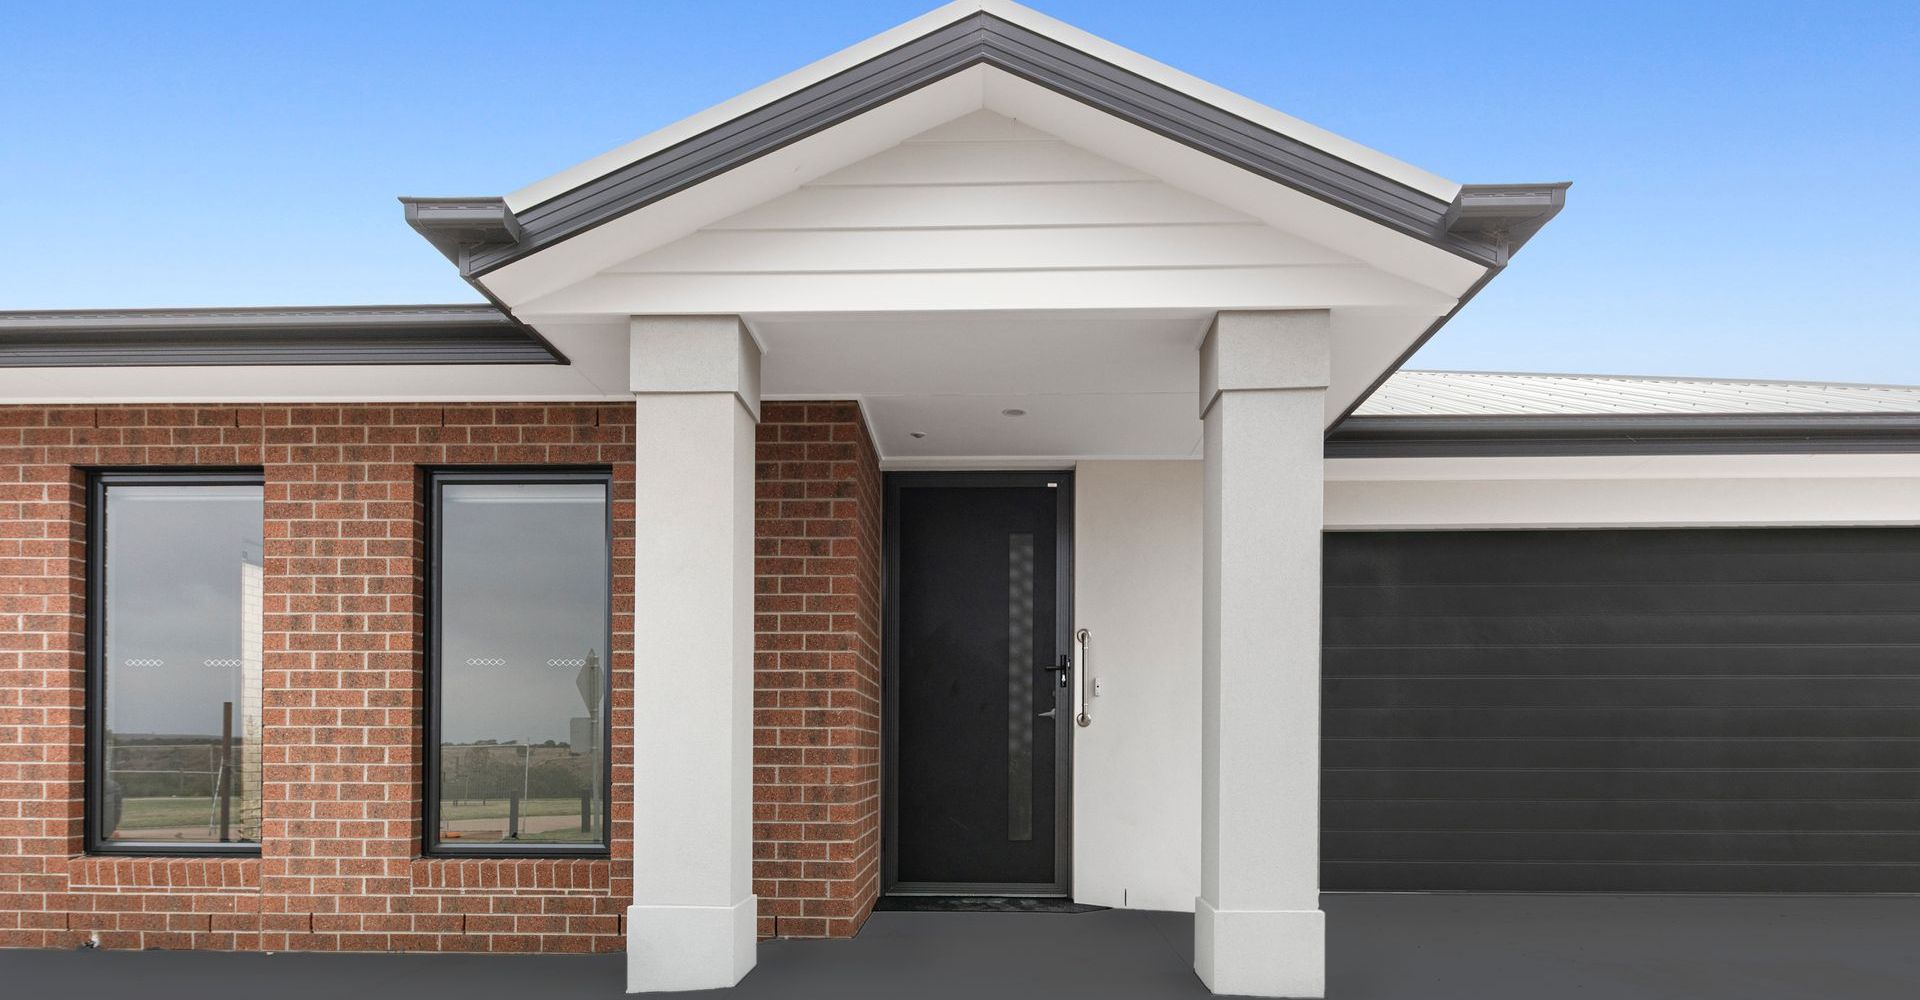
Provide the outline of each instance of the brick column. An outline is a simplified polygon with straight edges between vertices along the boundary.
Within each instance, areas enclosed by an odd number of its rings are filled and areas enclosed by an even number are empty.
[[[628,407],[510,405],[266,407],[263,411],[266,559],[263,826],[259,917],[264,947],[306,950],[584,951],[617,949],[619,900],[608,861],[420,858],[425,577],[425,468],[451,465],[609,465],[615,469],[614,684],[614,854],[624,883],[630,854],[631,801],[621,781],[631,762],[631,576],[618,570],[631,564],[632,416]]]
[[[848,402],[765,403],[757,443],[754,809],[754,874],[761,937],[852,937],[864,922],[879,891],[880,812],[880,755],[881,489],[877,454],[858,406]]]

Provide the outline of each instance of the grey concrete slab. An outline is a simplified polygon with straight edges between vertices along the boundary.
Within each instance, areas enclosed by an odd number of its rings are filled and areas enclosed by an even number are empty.
[[[1335,1000],[1554,1000],[1659,1000],[1912,999],[1920,996],[1920,897],[1740,897],[1416,895],[1327,895],[1330,995]],[[1112,998],[1195,998],[1207,996],[1191,971],[1191,916],[1184,914],[1105,910],[1082,914],[996,913],[879,913],[852,942],[775,941],[762,945],[759,966],[737,990],[684,995],[729,1000]],[[0,951],[0,997],[126,997],[141,1000],[423,1000],[566,1000],[616,997],[624,987],[623,956],[351,955]]]

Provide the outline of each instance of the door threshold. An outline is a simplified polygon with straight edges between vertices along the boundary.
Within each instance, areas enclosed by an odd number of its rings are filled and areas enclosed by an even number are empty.
[[[1034,913],[1085,913],[1106,910],[1110,907],[1079,903],[1061,896],[943,895],[884,895],[877,900],[873,908],[875,912],[1011,912]]]
[[[992,897],[1046,898],[1070,898],[1071,894],[1064,886],[1052,883],[946,882],[933,881],[915,882],[901,881],[883,890],[882,896],[979,898]]]

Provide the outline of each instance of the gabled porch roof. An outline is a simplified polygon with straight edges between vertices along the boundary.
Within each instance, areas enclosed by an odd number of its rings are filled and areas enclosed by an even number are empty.
[[[617,338],[632,314],[740,314],[766,353],[768,397],[850,396],[895,401],[929,392],[914,372],[954,371],[955,328],[1029,344],[1053,330],[1117,330],[1106,360],[1132,372],[1153,368],[1169,342],[1191,352],[1214,311],[1234,309],[1330,309],[1335,329],[1327,424],[1333,425],[1494,276],[1563,203],[1566,184],[1457,185],[1003,0],[955,2],[683,121],[500,198],[404,198],[407,217],[482,292],[534,328]],[[877,321],[896,344],[924,345],[893,372],[823,385],[818,374],[871,339]],[[1168,399],[1156,426],[1088,454],[1187,455],[1198,431],[1168,423],[1179,410]],[[984,451],[931,451],[907,441],[907,423],[953,417],[939,406],[871,413],[889,454],[929,457]],[[1010,397],[1086,380],[1043,365],[1020,368],[1028,388],[971,390],[1009,410],[1028,408]],[[1020,141],[1058,145],[1057,163],[1031,163],[988,148]],[[1112,426],[1118,417],[1089,402],[1059,413],[1060,426]],[[1191,390],[1184,359],[1144,391],[1167,396]],[[1160,217],[1139,208],[1145,198],[1186,203]]]
[[[405,198],[408,220],[470,277],[478,278],[977,65],[1028,81],[1128,123],[1158,133],[1228,163],[1485,266],[1501,265],[1560,209],[1565,184],[1455,184],[1139,56],[1019,5],[998,0],[960,0],[639,140],[498,198]],[[994,107],[994,99],[982,93],[982,107]]]

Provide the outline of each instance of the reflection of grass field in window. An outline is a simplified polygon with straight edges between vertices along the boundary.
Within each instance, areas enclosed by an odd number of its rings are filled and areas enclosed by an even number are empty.
[[[506,799],[496,799],[489,801],[442,802],[440,816],[443,821],[483,819],[498,819],[504,824],[510,808]],[[577,817],[581,808],[579,798],[549,798],[545,799],[523,799],[520,803],[521,817],[570,815]]]
[[[598,815],[594,815],[594,830],[585,834],[579,830],[580,798],[523,799],[520,804],[520,834],[513,842],[589,843],[598,842]],[[499,843],[503,841],[508,823],[508,803],[504,798],[488,801],[456,801],[443,803],[440,810],[443,836],[450,842],[477,844]]]
[[[121,806],[120,826],[124,829],[147,829],[206,826],[211,819],[216,819],[217,801],[208,796],[182,796],[174,797],[132,798],[124,799]],[[235,799],[232,806],[234,816],[238,816],[239,802]]]
[[[588,833],[581,833],[575,826],[564,829],[531,833],[523,833],[517,840],[527,842],[586,843],[592,844],[599,842],[598,830]]]
[[[123,836],[145,833],[166,836],[204,836],[218,803],[206,796],[127,798],[122,803],[119,829]],[[545,830],[523,829],[519,840],[541,842],[576,842],[597,840],[598,815],[593,816],[595,832],[583,834],[578,830],[579,798],[522,799],[520,812],[523,822],[539,817],[566,817],[573,820]],[[508,804],[505,799],[444,803],[440,809],[442,821],[460,822],[469,840],[492,841],[504,833],[507,822]],[[232,802],[237,825],[239,801]],[[537,825],[552,826],[552,819]],[[475,820],[483,828],[475,829]]]

